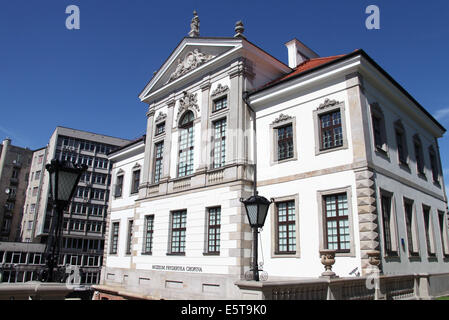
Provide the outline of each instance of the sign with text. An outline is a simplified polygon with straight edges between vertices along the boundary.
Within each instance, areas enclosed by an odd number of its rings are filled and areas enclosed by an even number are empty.
[[[170,271],[189,272],[203,272],[201,267],[189,266],[183,266],[163,265],[152,265],[152,270],[166,271]]]

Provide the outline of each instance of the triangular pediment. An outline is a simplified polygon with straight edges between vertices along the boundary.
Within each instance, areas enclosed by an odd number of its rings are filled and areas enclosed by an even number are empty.
[[[139,96],[142,101],[147,99],[152,93],[156,92],[165,87],[175,87],[185,82],[187,78],[191,78],[200,75],[202,70],[215,63],[223,57],[235,49],[241,48],[243,42],[239,39],[231,38],[184,38],[161,67],[155,74]]]

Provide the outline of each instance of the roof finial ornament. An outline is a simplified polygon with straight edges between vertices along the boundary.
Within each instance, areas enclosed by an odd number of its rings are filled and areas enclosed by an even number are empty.
[[[235,29],[236,34],[234,36],[235,38],[239,38],[239,37],[243,38],[247,38],[243,35],[244,29],[243,23],[241,20],[236,22]]]
[[[190,25],[191,29],[188,35],[191,37],[199,37],[200,33],[199,34],[200,21],[197,13],[195,9],[193,12],[194,17],[192,18],[191,23]]]

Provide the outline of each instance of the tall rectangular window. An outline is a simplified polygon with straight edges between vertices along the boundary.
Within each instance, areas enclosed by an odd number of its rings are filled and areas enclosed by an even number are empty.
[[[178,176],[181,177],[189,175],[193,173],[194,151],[194,129],[193,124],[194,116],[192,111],[188,111],[181,120],[181,124],[179,130],[179,157],[178,172]]]
[[[132,183],[132,187],[131,192],[132,194],[137,193],[138,193],[139,189],[140,179],[140,170],[136,170],[134,171],[133,172]]]
[[[449,250],[448,243],[445,237],[445,232],[447,232],[447,225],[445,219],[445,213],[442,211],[438,211],[438,221],[439,225],[440,237],[442,248],[442,252],[445,257],[449,256]]]
[[[403,165],[408,166],[407,161],[408,156],[408,152],[407,145],[405,137],[405,130],[401,122],[400,121],[395,123],[395,134],[397,146],[398,158],[399,163]]]
[[[438,183],[439,169],[438,171],[437,159],[435,151],[434,152],[433,148],[430,148],[429,151],[429,155],[431,167],[432,174],[433,180],[434,182]]]
[[[294,157],[294,153],[293,132],[293,128],[292,124],[291,124],[278,128],[277,129],[277,141],[278,161],[282,160],[289,159]]]
[[[160,180],[162,174],[163,156],[164,143],[163,141],[156,144],[155,145],[155,153],[154,172],[154,183],[158,183]]]
[[[186,225],[186,219],[187,211],[183,210],[184,211],[177,211],[172,213],[171,230],[171,242],[170,253],[175,254],[184,254],[185,252]]]
[[[349,221],[348,210],[347,193],[342,194],[324,196],[325,228],[326,233],[325,235],[326,245],[327,249],[335,250],[338,252],[350,252],[350,238]]]
[[[341,117],[341,113],[339,109],[338,111],[334,111],[330,113],[320,115],[319,120],[320,118],[320,126],[321,146],[321,150],[331,149],[337,147],[343,146],[343,135]]]
[[[225,162],[226,140],[226,119],[222,119],[214,122],[214,138],[213,143],[214,147],[213,152],[214,156],[213,165],[214,168],[218,168],[224,166]]]
[[[418,174],[424,175],[424,166],[423,155],[422,146],[419,138],[415,136],[414,141],[414,148],[416,161],[417,169]]]
[[[131,254],[132,245],[133,231],[133,220],[129,220],[128,222],[128,226],[127,241],[126,254]]]
[[[114,197],[120,197],[122,196],[123,184],[123,179],[124,181],[123,175],[118,175],[117,178],[116,182],[115,187]]]
[[[208,208],[207,235],[207,253],[214,254],[219,254],[220,250],[220,238],[221,216],[221,210],[220,206],[215,208]]]
[[[386,195],[382,193],[381,200],[381,204],[383,228],[383,237],[385,249],[385,253],[388,255],[396,255],[396,250],[393,249],[392,239],[391,226],[392,221],[391,216],[392,218],[391,209],[392,211],[391,203],[392,205],[392,200],[391,196]]]
[[[119,222],[113,222],[112,225],[111,237],[110,254],[117,254],[118,245],[119,227]]]
[[[276,203],[277,241],[277,248],[276,253],[281,254],[296,254],[296,224],[295,201],[288,201],[286,202],[282,202]]]
[[[433,240],[431,232],[431,227],[432,223],[431,214],[430,208],[426,206],[422,206],[424,222],[426,239],[427,251],[429,256],[434,256],[435,254],[433,243]]]
[[[411,256],[416,256],[417,254],[417,250],[415,249],[414,242],[413,221],[414,223],[413,214],[413,202],[408,200],[404,200],[404,205],[406,228],[407,235],[408,251]]]
[[[150,215],[145,217],[145,227],[144,240],[144,244],[143,253],[148,254],[152,254],[153,244],[154,221],[154,215]]]

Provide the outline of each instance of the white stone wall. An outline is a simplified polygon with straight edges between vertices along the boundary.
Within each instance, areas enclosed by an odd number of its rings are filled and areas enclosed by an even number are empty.
[[[320,222],[319,215],[321,211],[317,192],[343,188],[349,186],[352,196],[348,198],[348,204],[351,208],[352,214],[350,221],[353,236],[351,240],[355,251],[349,256],[337,256],[333,271],[340,276],[349,276],[350,271],[361,267],[358,225],[357,202],[355,195],[354,174],[352,170],[333,174],[325,175],[272,185],[264,186],[259,188],[260,195],[276,198],[280,198],[297,194],[299,201],[299,218],[297,222],[299,226],[299,243],[296,248],[299,252],[299,257],[278,257],[273,254],[275,242],[275,235],[272,231],[272,219],[275,214],[275,204],[271,205],[265,225],[261,233],[262,245],[262,250],[259,256],[261,261],[263,252],[264,268],[269,276],[282,277],[319,277],[324,270],[324,266],[320,263],[320,229],[324,231],[324,227]]]

